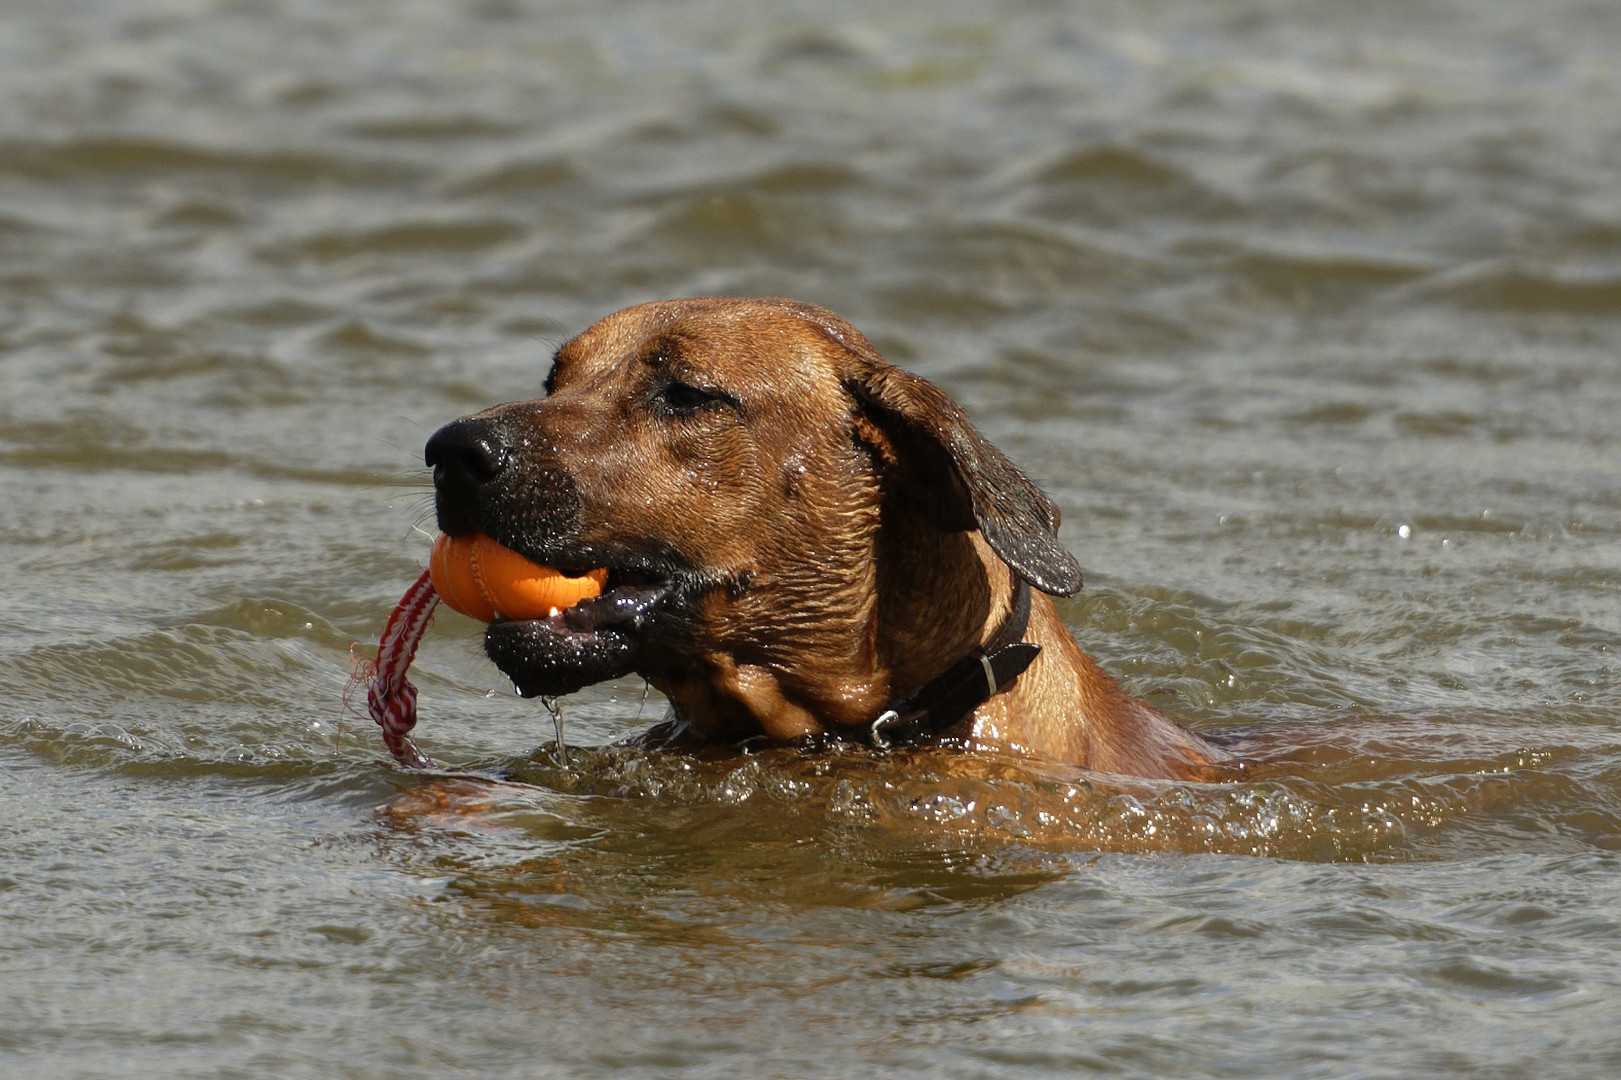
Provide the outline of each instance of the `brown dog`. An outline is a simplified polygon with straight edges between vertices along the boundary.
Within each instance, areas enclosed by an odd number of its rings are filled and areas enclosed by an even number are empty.
[[[1046,594],[1073,595],[1081,586],[1080,568],[1056,539],[1059,511],[934,385],[887,364],[859,332],[827,310],[786,300],[700,299],[643,304],[607,317],[558,350],[541,400],[502,405],[444,426],[427,443],[440,528],[454,536],[479,531],[539,562],[572,572],[608,567],[605,594],[545,619],[491,623],[485,650],[524,695],[557,695],[636,671],[670,698],[676,720],[655,733],[661,741],[734,741],[762,734],[783,740],[828,733],[882,746],[955,737],[1142,777],[1188,777],[1220,754],[1123,690],[1075,644]]]

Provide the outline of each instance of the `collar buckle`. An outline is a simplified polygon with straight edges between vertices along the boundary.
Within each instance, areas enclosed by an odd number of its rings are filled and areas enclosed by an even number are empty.
[[[960,659],[943,673],[902,701],[884,710],[866,729],[866,741],[876,749],[889,750],[898,746],[913,745],[938,736],[963,720],[1025,671],[1040,652],[1040,646],[1022,641],[1028,627],[1031,597],[1029,583],[1018,579],[1012,612],[989,646]]]
[[[893,744],[888,737],[887,729],[898,724],[901,715],[894,709],[887,709],[872,722],[869,729],[869,738],[871,745],[878,749],[885,750],[893,749]]]

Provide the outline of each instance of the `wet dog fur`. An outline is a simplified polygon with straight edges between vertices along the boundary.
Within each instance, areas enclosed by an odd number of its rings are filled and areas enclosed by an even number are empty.
[[[882,711],[993,639],[1010,614],[1018,577],[1034,586],[1026,640],[1042,647],[1031,667],[947,734],[955,743],[1044,756],[1108,773],[1187,779],[1221,755],[1201,739],[1124,692],[1073,640],[1049,597],[1073,595],[1083,584],[1076,560],[1057,540],[1059,510],[936,386],[887,363],[857,330],[824,308],[782,299],[688,299],[642,304],[605,317],[558,350],[541,399],[500,405],[443,427],[428,442],[440,528],[454,536],[479,531],[541,563],[574,572],[605,566],[610,572],[604,597],[546,619],[491,623],[485,651],[525,695],[562,694],[608,679],[639,673],[671,700],[674,719],[644,736],[648,743],[732,742],[762,735],[783,740],[862,731]]]

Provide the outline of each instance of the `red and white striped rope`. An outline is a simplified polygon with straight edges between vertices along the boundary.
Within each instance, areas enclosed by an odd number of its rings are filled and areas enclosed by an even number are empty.
[[[428,571],[424,571],[416,582],[406,592],[389,616],[380,641],[376,660],[367,691],[368,714],[381,727],[384,742],[396,761],[409,768],[434,768],[437,764],[417,748],[407,735],[415,725],[417,690],[405,676],[439,599]]]

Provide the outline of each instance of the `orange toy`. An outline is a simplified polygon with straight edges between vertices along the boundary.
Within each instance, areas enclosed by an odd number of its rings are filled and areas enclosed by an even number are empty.
[[[480,534],[454,537],[441,533],[433,544],[429,568],[434,588],[449,607],[463,614],[486,623],[502,619],[524,620],[542,618],[559,609],[567,608],[581,600],[600,595],[608,574],[606,569],[593,570],[581,577],[568,577],[554,569],[540,565]]]

